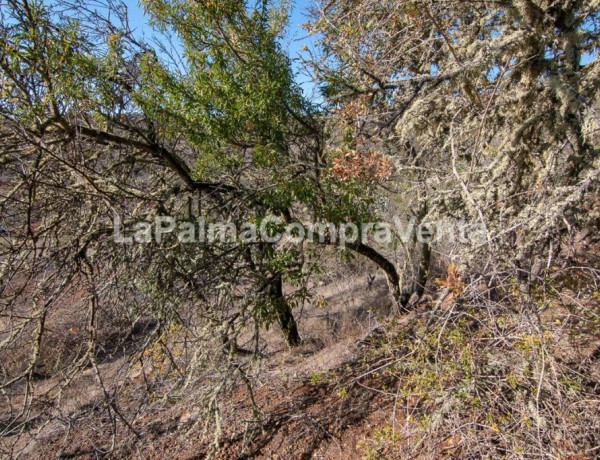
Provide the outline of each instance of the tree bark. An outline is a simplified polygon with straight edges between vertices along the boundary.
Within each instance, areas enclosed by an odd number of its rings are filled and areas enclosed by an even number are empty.
[[[425,290],[425,286],[427,282],[429,275],[429,269],[431,261],[431,245],[428,243],[423,243],[422,248],[421,259],[419,265],[418,274],[416,282],[415,291],[420,300]]]
[[[412,288],[406,292],[401,289],[401,276],[393,263],[373,248],[362,243],[347,244],[348,248],[367,258],[373,262],[384,271],[387,279],[388,285],[393,297],[397,308],[401,311],[406,312],[410,311],[413,302],[409,302],[414,293],[420,299],[424,293],[425,287],[429,274],[429,268],[431,260],[431,245],[426,243],[423,244],[420,262],[416,279],[411,284]]]
[[[301,344],[301,338],[299,334],[297,324],[290,307],[283,294],[283,282],[281,274],[277,274],[272,279],[269,288],[269,294],[274,305],[277,319],[282,331],[286,344],[292,348]]]
[[[367,258],[373,262],[384,271],[387,279],[388,285],[397,308],[401,310],[406,310],[411,293],[402,292],[400,286],[400,276],[394,264],[387,259],[387,258],[371,247],[359,242],[351,244],[347,244],[348,248]]]

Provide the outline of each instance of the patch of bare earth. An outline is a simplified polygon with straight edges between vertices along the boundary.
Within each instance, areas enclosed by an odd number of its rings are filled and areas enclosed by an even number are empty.
[[[223,405],[221,449],[215,458],[339,458],[342,451],[345,458],[360,458],[356,445],[362,436],[366,436],[386,415],[392,399],[376,391],[384,383],[364,381],[359,385],[351,383],[348,390],[343,380],[353,380],[357,366],[363,368],[362,351],[355,345],[371,330],[380,324],[389,313],[391,304],[383,279],[377,279],[373,286],[367,286],[364,275],[334,280],[317,287],[317,294],[322,300],[318,306],[308,305],[303,308],[298,317],[304,344],[291,350],[285,347],[278,331],[273,329],[265,332],[267,345],[261,363],[262,371],[255,385],[254,397],[261,414],[253,413],[246,388],[241,387],[233,392],[231,404]],[[211,449],[212,438],[203,432],[204,422],[199,416],[201,410],[195,404],[193,387],[186,395],[155,400],[142,395],[146,382],[131,367],[126,356],[115,356],[98,364],[106,381],[117,382],[120,390],[115,406],[120,412],[115,418],[118,436],[113,439],[110,419],[101,408],[102,395],[92,368],[88,369],[70,385],[63,398],[68,399],[63,424],[59,419],[39,427],[20,440],[19,445],[27,456],[42,458],[97,458],[103,456],[103,448],[110,457],[150,458],[204,458]],[[58,382],[53,377],[37,381],[37,391],[49,392]]]

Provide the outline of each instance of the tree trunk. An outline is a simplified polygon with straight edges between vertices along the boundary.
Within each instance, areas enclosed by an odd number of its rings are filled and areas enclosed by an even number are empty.
[[[418,274],[416,282],[416,286],[415,291],[420,300],[425,290],[425,286],[427,282],[429,275],[429,271],[431,260],[431,245],[427,243],[423,243],[422,248],[421,259],[419,265]]]
[[[394,264],[376,250],[362,243],[356,243],[352,244],[348,244],[348,248],[362,255],[370,260],[383,270],[386,276],[389,288],[391,292],[397,308],[402,311],[405,311],[411,295],[410,293],[402,292],[400,286],[400,276]]]
[[[299,334],[297,325],[290,306],[285,299],[283,292],[283,282],[281,274],[279,274],[274,276],[269,287],[269,294],[275,308],[275,312],[282,331],[286,344],[291,347],[297,346],[301,344],[301,339]]]
[[[410,312],[410,307],[409,303],[414,291],[403,291],[401,288],[401,276],[393,263],[375,249],[359,241],[354,243],[346,243],[347,248],[369,259],[385,272],[388,284],[394,300],[395,306],[399,312]],[[418,279],[414,287],[415,291],[419,298],[422,296],[428,276],[428,272],[431,256],[431,248],[429,244],[424,244],[421,263],[419,268]],[[321,240],[330,245],[336,244],[329,238],[326,237]]]
[[[414,280],[413,289],[417,299],[415,303],[417,303],[423,295],[429,275],[429,270],[431,262],[431,257],[432,253],[431,244],[426,242],[419,243],[419,238],[415,232],[414,239],[414,248],[417,248],[420,243],[421,251],[419,263],[417,270],[416,276]],[[421,206],[417,215],[418,222],[422,222],[428,211],[428,203],[425,201]],[[423,237],[428,237],[433,238],[432,234],[428,233],[420,235]]]
[[[362,243],[357,243],[353,244],[349,244],[348,248],[366,257],[373,262],[384,271],[387,279],[389,288],[399,311],[408,312],[413,304],[413,302],[409,302],[414,293],[420,299],[424,292],[429,273],[429,269],[431,258],[431,248],[430,244],[423,244],[421,257],[417,277],[412,284],[410,291],[402,291],[400,285],[401,278],[394,264],[376,250]]]

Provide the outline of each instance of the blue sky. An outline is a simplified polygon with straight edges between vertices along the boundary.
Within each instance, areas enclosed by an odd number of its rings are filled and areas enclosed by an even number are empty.
[[[291,6],[291,11],[290,22],[286,36],[282,42],[283,47],[293,61],[293,69],[296,75],[296,79],[303,89],[306,95],[318,97],[315,91],[315,87],[310,78],[301,72],[298,60],[299,54],[304,46],[310,46],[313,42],[312,38],[307,36],[307,32],[302,29],[301,25],[308,20],[307,14],[311,1],[293,0]],[[147,39],[153,36],[151,28],[147,24],[147,19],[144,15],[143,9],[139,5],[137,0],[124,0],[128,8],[128,14],[131,28],[136,30],[136,32],[145,34]]]
[[[322,97],[318,93],[314,84],[311,80],[310,76],[303,72],[299,63],[299,57],[302,49],[306,46],[310,47],[314,44],[314,39],[308,36],[306,31],[302,29],[302,25],[308,20],[308,11],[311,5],[311,1],[299,0],[291,0],[291,13],[289,26],[286,35],[282,41],[282,46],[292,60],[293,64],[293,70],[296,76],[296,80],[301,86],[307,96],[316,102],[322,102]],[[130,26],[135,29],[139,33],[143,33],[149,38],[153,35],[151,29],[147,24],[147,19],[144,15],[143,9],[138,5],[138,0],[124,0],[128,8]],[[595,59],[597,52],[592,53],[587,53],[582,56],[582,64],[584,65]]]
[[[283,44],[284,48],[288,53],[294,64],[294,70],[296,74],[296,79],[301,85],[308,96],[314,91],[315,87],[309,76],[301,72],[298,62],[301,51],[304,47],[311,47],[314,42],[313,37],[309,37],[307,32],[302,29],[302,25],[308,21],[308,10],[312,2],[297,0],[292,2],[292,8],[287,36]]]

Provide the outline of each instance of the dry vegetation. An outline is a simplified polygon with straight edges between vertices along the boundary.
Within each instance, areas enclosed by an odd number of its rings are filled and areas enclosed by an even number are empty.
[[[260,356],[238,353],[229,364],[244,371],[238,379],[225,378],[226,372],[192,372],[198,351],[190,338],[192,329],[182,325],[153,336],[155,325],[139,321],[129,337],[119,336],[114,322],[100,323],[97,359],[99,371],[110,392],[111,411],[90,367],[83,372],[64,390],[60,412],[40,402],[31,409],[30,425],[3,438],[3,447],[40,457],[93,458],[100,456],[143,458],[203,458],[211,452],[218,458],[498,458],[535,458],[596,459],[600,442],[600,359],[598,275],[592,264],[599,243],[594,242],[586,259],[576,259],[576,264],[552,268],[535,281],[532,305],[520,304],[516,279],[502,279],[492,296],[480,280],[464,281],[453,270],[428,287],[429,292],[410,315],[390,315],[392,301],[381,275],[371,282],[374,266],[362,264],[338,265],[331,258],[328,275],[316,288],[316,301],[297,312],[304,345],[289,350],[276,329],[262,335]],[[56,353],[39,357],[38,367],[48,369],[46,376],[36,375],[31,388],[38,394],[53,394],[61,380],[51,374],[58,361],[77,351],[77,325],[70,321],[70,308],[61,308],[47,328],[69,333],[47,335],[48,347]],[[221,386],[211,414],[205,405],[213,386]],[[251,331],[237,338],[241,348],[251,345]],[[221,353],[218,344],[205,354]],[[13,396],[9,405],[19,404]]]
[[[286,5],[277,2],[152,0],[142,2],[162,42],[146,44],[129,28],[125,6],[118,1],[0,0],[0,456],[7,458],[141,458],[387,459],[490,458],[581,460],[600,458],[600,205],[600,119],[598,115],[600,4],[595,0],[420,1],[315,1],[306,29],[315,35],[315,48],[304,63],[323,92],[320,106],[304,98],[280,42],[287,21]],[[242,236],[189,243],[173,231],[144,242],[116,243],[116,227],[131,235],[137,224],[167,217],[178,225],[197,224],[198,219],[237,227],[271,221],[261,237],[247,242]],[[390,227],[388,242],[374,238],[381,226],[338,248],[331,226],[392,220],[434,225],[405,236],[399,227]],[[445,238],[435,223],[463,223],[479,229],[481,240]],[[325,226],[305,241],[268,239],[287,225],[305,228],[314,222]]]

